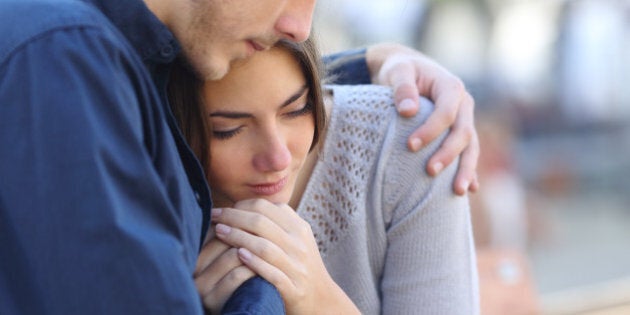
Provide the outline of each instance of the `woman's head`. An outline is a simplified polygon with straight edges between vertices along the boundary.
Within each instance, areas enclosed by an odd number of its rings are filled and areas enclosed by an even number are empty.
[[[303,43],[281,41],[270,50],[257,53],[250,58],[234,66],[222,80],[208,81],[201,86],[200,100],[203,107],[199,114],[206,116],[197,123],[207,129],[205,142],[207,147],[200,146],[204,140],[199,137],[191,137],[190,123],[183,123],[183,130],[193,148],[204,164],[217,206],[227,206],[238,200],[253,198],[265,198],[273,202],[284,203],[289,201],[299,172],[309,151],[315,144],[324,126],[325,115],[320,84],[320,58],[313,42],[309,40]],[[176,109],[176,115],[181,116]]]

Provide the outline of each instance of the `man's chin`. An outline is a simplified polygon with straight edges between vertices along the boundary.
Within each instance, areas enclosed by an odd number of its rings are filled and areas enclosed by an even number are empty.
[[[231,68],[237,67],[245,62],[249,58],[245,57],[239,57],[235,58],[228,62],[220,64],[211,64],[207,65],[206,69],[201,73],[199,77],[203,78],[209,81],[219,80],[226,76]]]
[[[209,69],[202,74],[202,77],[207,81],[212,81],[219,80],[226,76],[229,70],[229,66],[226,66],[226,67]]]

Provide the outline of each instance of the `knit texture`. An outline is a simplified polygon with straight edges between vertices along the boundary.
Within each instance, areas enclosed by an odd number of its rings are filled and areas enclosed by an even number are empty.
[[[406,148],[407,138],[426,118],[432,110],[432,104],[422,98],[420,113],[414,118],[400,118],[395,109],[391,90],[385,87],[365,85],[361,86],[328,86],[333,92],[334,103],[324,144],[297,211],[311,225],[323,259],[330,274],[364,314],[478,314],[478,285],[468,199],[454,195],[451,184],[458,166],[454,162],[435,178],[428,177],[425,170],[428,159],[437,149],[444,136],[415,154]]]

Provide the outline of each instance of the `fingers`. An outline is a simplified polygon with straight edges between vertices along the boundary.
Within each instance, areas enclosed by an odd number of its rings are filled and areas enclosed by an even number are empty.
[[[229,297],[238,287],[247,280],[255,275],[254,272],[242,263],[238,256],[236,248],[229,248],[221,253],[217,258],[210,262],[205,267],[195,274],[194,279],[197,290],[202,299],[204,306],[213,312],[218,312]],[[222,242],[216,241],[212,243],[220,243]]]
[[[457,195],[464,195],[467,191],[476,192],[479,188],[479,184],[476,169],[477,164],[480,152],[477,136],[476,133],[471,140],[471,144],[469,146],[463,153],[460,159],[459,167],[454,184],[454,190]]]
[[[205,291],[204,285],[197,278],[195,281],[201,297],[204,307],[210,310],[213,314],[219,312],[225,303],[236,289],[247,280],[256,275],[249,267],[242,265],[233,269],[222,278],[221,278],[217,284]],[[201,291],[200,288],[204,288],[204,292]]]
[[[466,138],[468,136],[458,136],[452,133],[444,142],[444,144],[431,158],[427,167],[427,173],[432,176],[436,176],[444,167],[444,165],[449,165],[460,153],[463,149],[459,162],[459,167],[453,183],[453,191],[458,195],[465,195],[467,191],[475,192],[479,186],[477,179],[477,163],[479,156],[479,147],[476,136],[471,139],[469,145],[462,141],[456,140]]]
[[[394,99],[398,112],[405,117],[410,117],[416,114],[419,108],[418,98],[419,94],[416,82],[416,78],[414,70],[414,67],[407,64],[397,63],[390,68],[389,77],[385,80],[393,87],[394,95]]]
[[[253,236],[266,239],[273,243],[283,246],[287,239],[287,232],[268,217],[260,213],[231,208],[224,208],[220,209],[213,209],[213,221],[217,223],[215,231],[220,240],[226,241],[219,236],[219,232],[225,231],[225,227],[231,227],[246,231]],[[235,243],[227,242],[231,246],[241,247],[248,243]]]
[[[238,257],[236,248],[232,248],[225,251],[216,259],[208,264],[204,269],[199,272],[194,276],[198,291],[202,295],[208,294],[217,284],[220,280],[232,270],[242,265],[242,263]]]
[[[279,226],[285,230],[289,230],[294,224],[295,220],[300,219],[295,210],[286,204],[276,204],[264,199],[250,199],[237,202],[232,208],[258,213],[268,218]]]
[[[288,293],[295,291],[295,287],[289,277],[281,270],[254,254],[246,248],[239,248],[238,253],[239,257],[244,264],[252,270],[275,286],[283,297],[290,295]]]
[[[270,264],[276,266],[281,266],[286,264],[286,256],[284,251],[275,243],[269,240],[249,233],[240,229],[222,224],[217,224],[216,229],[217,237],[226,243],[237,248],[246,248],[265,260]]]
[[[301,218],[297,214],[291,207],[285,204],[277,205],[263,199],[253,199],[237,202],[233,208],[212,209],[212,218],[214,222],[219,223],[238,228],[253,234],[267,239],[281,246],[287,241],[287,234],[294,234],[303,229],[304,225],[309,225]]]
[[[480,150],[479,143],[476,131],[474,127],[474,101],[466,94],[461,108],[455,122],[446,138],[440,147],[431,158],[427,166],[427,172],[432,176],[436,176],[444,168],[451,163],[457,156],[461,155],[458,172],[455,179],[453,188],[456,194],[461,195],[465,194],[468,190],[475,191],[478,187],[478,182],[476,178],[476,168]]]
[[[460,111],[464,111],[473,108],[474,102],[469,94],[465,90],[462,85],[452,85],[447,88],[443,86],[436,89],[431,95],[434,99],[434,111],[424,123],[415,131],[410,136],[408,142],[408,146],[411,151],[418,151],[422,146],[431,142],[447,130],[455,123]],[[464,116],[464,118],[469,118],[472,125],[472,115],[470,116]],[[465,120],[460,123],[469,123]]]
[[[203,247],[198,257],[194,275],[196,275],[200,273],[210,265],[210,263],[216,259],[230,248],[228,245],[215,238],[214,238],[207,241]]]

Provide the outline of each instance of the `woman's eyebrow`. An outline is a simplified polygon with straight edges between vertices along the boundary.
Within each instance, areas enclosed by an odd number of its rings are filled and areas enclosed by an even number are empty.
[[[303,95],[305,94],[308,88],[306,84],[305,84],[297,91],[286,100],[278,107],[281,108],[285,107],[289,105],[298,99]]]
[[[220,117],[233,119],[248,118],[252,117],[252,114],[240,112],[230,111],[218,111],[210,114],[210,117]]]
[[[251,118],[253,115],[249,113],[233,111],[215,111],[217,112],[210,113],[210,117],[218,117],[234,119]],[[300,87],[298,91],[293,94],[278,107],[283,108],[289,105],[298,99],[306,93],[308,87],[306,84]]]

